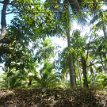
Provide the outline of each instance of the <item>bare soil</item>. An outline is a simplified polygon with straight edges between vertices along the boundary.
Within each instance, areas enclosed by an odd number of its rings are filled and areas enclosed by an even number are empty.
[[[107,107],[107,91],[96,91],[83,89],[73,90],[54,89],[48,90],[50,89],[15,89],[13,90],[0,90],[0,107]]]

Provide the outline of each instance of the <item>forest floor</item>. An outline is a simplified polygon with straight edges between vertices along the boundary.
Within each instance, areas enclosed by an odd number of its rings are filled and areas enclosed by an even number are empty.
[[[73,90],[54,89],[48,90],[50,89],[16,89],[14,90],[0,90],[0,107],[107,107],[107,91],[96,91],[83,89]]]

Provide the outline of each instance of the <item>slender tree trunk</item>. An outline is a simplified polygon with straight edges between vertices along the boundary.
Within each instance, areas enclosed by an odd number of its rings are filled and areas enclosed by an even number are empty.
[[[105,38],[107,38],[106,28],[103,24],[103,33]]]
[[[68,59],[68,65],[69,63],[68,67],[69,65],[69,69],[70,79],[71,87],[75,88],[76,86],[76,76],[73,65],[72,56],[73,55],[69,54]],[[69,3],[66,4],[68,4],[67,7],[68,14],[66,15],[68,15],[67,18],[68,16],[67,27],[66,33],[67,37],[67,43],[69,50],[70,48],[70,14],[69,7]]]
[[[29,77],[28,87],[31,87],[32,83],[32,77]]]
[[[5,37],[6,33],[6,12],[7,6],[9,2],[9,0],[4,0],[2,3],[3,5],[1,13],[1,29],[0,40],[1,40]]]
[[[105,38],[107,38],[106,27],[104,18],[103,14],[101,15],[102,21],[102,25],[103,23],[102,30]]]
[[[69,70],[70,78],[71,87],[75,88],[76,86],[76,76],[73,65],[72,60],[72,56],[71,53],[68,57]],[[69,31],[70,33],[69,29],[67,33],[67,39],[68,47],[70,50],[70,35]]]
[[[78,74],[80,82],[80,87],[82,87],[82,76],[80,71],[79,62],[77,62],[78,66]]]
[[[106,71],[103,60],[103,57],[100,53],[100,57],[102,68],[102,72],[105,72]]]
[[[84,83],[84,87],[88,88],[88,84],[87,75],[87,68],[86,70],[87,67],[85,58],[82,56],[81,59],[82,64],[83,76]]]
[[[90,67],[91,79],[92,77],[91,81],[94,82],[95,80],[95,76],[94,71],[92,67],[93,66]],[[93,85],[94,87],[94,84]]]

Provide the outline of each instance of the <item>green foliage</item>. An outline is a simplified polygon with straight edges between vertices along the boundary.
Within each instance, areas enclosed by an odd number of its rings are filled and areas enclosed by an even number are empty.
[[[39,39],[39,44],[38,42],[37,46],[34,47],[37,47],[35,57],[36,61],[37,59],[39,63],[40,62],[46,60],[48,61],[52,59],[53,56],[54,58],[54,50],[55,48],[52,44],[51,40],[47,38],[44,40],[44,39],[40,41]]]
[[[93,78],[95,78],[94,81],[93,80],[90,84],[90,88],[91,87],[98,89],[101,89],[99,90],[106,88],[107,86],[107,77],[105,73],[100,73],[96,75],[97,76]]]
[[[41,69],[40,70],[39,72],[38,70],[38,74],[34,76],[34,78],[36,81],[37,82],[36,87],[45,88],[52,88],[59,87],[60,83],[59,85],[60,81],[60,75],[54,71],[53,65],[47,62],[45,62],[45,63]]]

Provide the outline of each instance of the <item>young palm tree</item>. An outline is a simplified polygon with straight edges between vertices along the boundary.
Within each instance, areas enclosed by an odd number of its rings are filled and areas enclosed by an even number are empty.
[[[40,70],[41,71],[38,71],[37,75],[34,76],[34,80],[36,81],[36,87],[45,88],[54,88],[59,87],[60,83],[59,85],[60,81],[60,77],[59,74],[58,74],[54,71],[53,64],[46,62],[45,62],[43,66]]]

